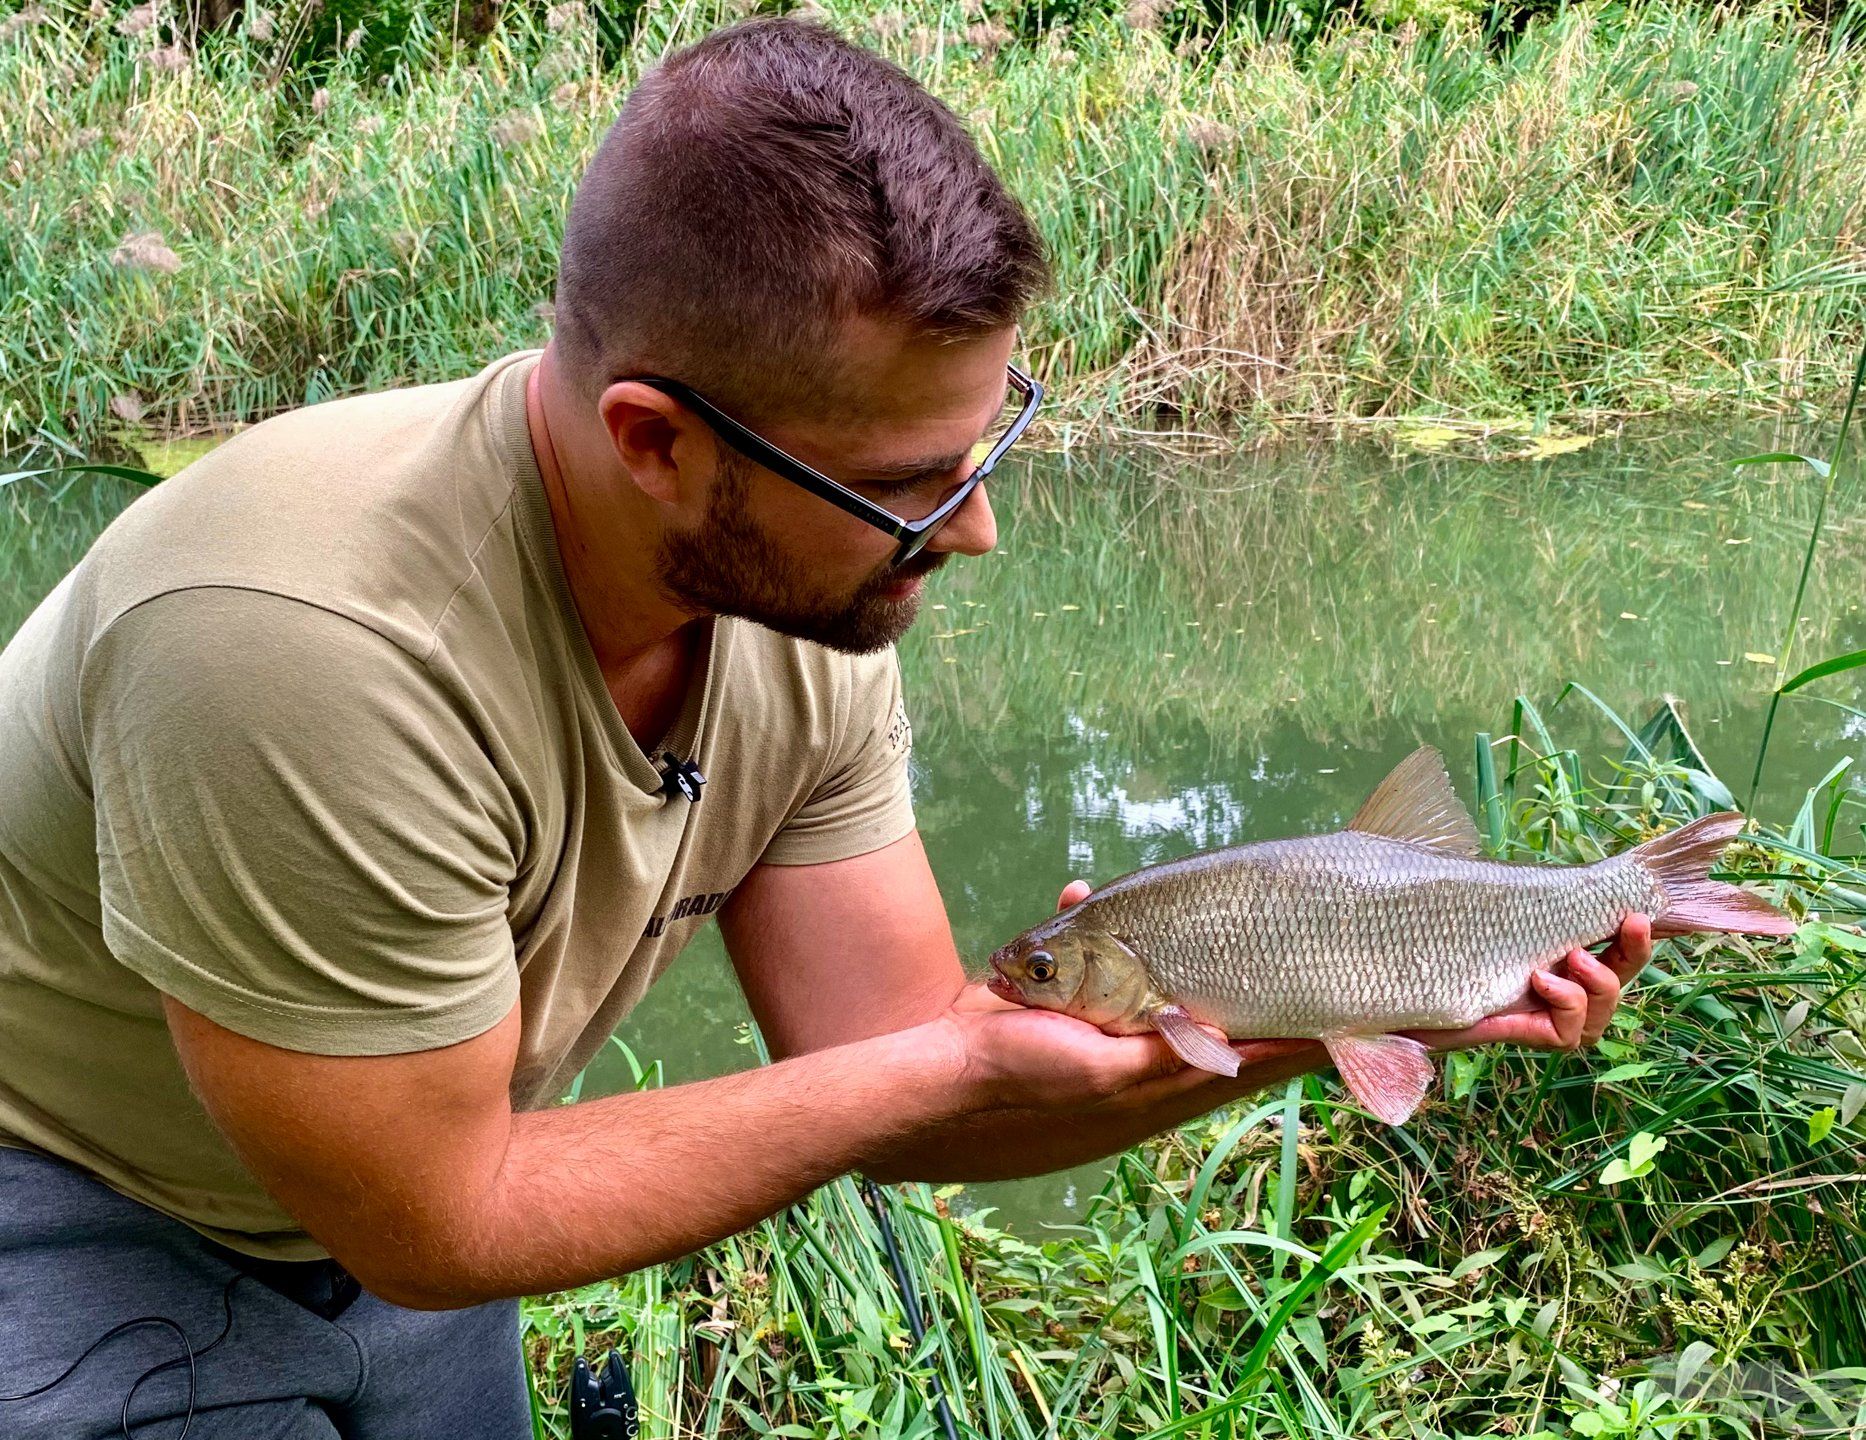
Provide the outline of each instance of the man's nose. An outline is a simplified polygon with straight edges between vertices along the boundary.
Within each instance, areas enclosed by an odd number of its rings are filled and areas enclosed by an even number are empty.
[[[996,548],[997,528],[985,483],[977,486],[955,514],[927,541],[927,550],[977,556],[989,553]]]

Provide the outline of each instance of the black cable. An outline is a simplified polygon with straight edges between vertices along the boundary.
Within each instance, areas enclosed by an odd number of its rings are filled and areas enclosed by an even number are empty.
[[[897,1243],[882,1194],[874,1181],[865,1177],[862,1182],[864,1194],[875,1214],[887,1256],[902,1299],[909,1324],[917,1348],[924,1344],[925,1328],[915,1294],[906,1274],[905,1264]],[[936,1370],[929,1370],[929,1388],[946,1440],[959,1440],[955,1423]]]
[[[189,1372],[188,1399],[183,1428],[175,1440],[185,1440],[191,1428],[197,1396],[197,1361],[222,1343],[231,1332],[233,1321],[231,1293],[241,1280],[256,1278],[241,1271],[229,1278],[222,1295],[225,1323],[219,1335],[198,1352],[192,1347],[182,1326],[169,1317],[152,1315],[122,1321],[100,1336],[62,1373],[51,1381],[19,1394],[0,1396],[0,1404],[29,1399],[53,1389],[71,1376],[91,1354],[112,1338],[140,1326],[153,1325],[171,1329],[181,1342],[185,1355],[149,1367],[137,1377],[125,1398],[120,1418],[120,1429],[123,1440],[131,1440],[129,1412],[135,1394],[147,1380],[167,1369],[186,1363]]]

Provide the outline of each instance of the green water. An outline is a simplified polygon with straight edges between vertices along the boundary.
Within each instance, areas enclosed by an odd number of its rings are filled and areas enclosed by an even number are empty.
[[[1048,911],[1070,877],[1100,879],[1195,848],[1332,827],[1346,818],[1392,763],[1421,740],[1441,745],[1468,792],[1475,732],[1505,733],[1518,692],[1546,705],[1569,679],[1639,719],[1666,693],[1677,695],[1711,764],[1743,795],[1774,667],[1744,657],[1778,651],[1818,490],[1806,471],[1731,469],[1735,456],[1775,448],[1827,449],[1822,438],[1759,425],[1630,434],[1540,462],[1477,462],[1348,443],[1195,461],[1144,451],[1032,457],[998,481],[1001,553],[942,571],[903,656],[915,733],[914,790],[923,834],[963,953],[972,960]],[[743,1009],[715,930],[709,928],[625,1025],[619,1037],[674,1084],[750,1064]],[[17,487],[0,506],[0,634],[8,634],[133,491],[106,481],[51,498]],[[1809,589],[1796,664],[1865,647],[1866,495],[1839,493]],[[1791,700],[1778,723],[1761,810],[1777,814],[1866,736],[1866,720],[1816,701]],[[1100,1172],[1080,1171],[968,1192],[1023,1225],[1071,1219]],[[1559,736],[1593,754],[1619,753],[1578,695],[1553,712]],[[591,1069],[585,1095],[629,1085],[624,1057],[611,1051]],[[1820,688],[1849,705],[1866,704],[1851,675]]]

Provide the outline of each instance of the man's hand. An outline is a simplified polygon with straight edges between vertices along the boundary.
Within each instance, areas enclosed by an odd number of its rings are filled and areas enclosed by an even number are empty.
[[[955,1004],[950,1017],[963,1036],[969,1072],[996,1104],[1007,1108],[1137,1115],[1147,1113],[1167,1099],[1221,1081],[1235,1087],[1238,1082],[1186,1065],[1157,1033],[1114,1037],[1083,1021],[1054,1012],[1016,1006],[993,995],[982,986],[970,986]],[[1317,1050],[1312,1069],[1323,1060],[1314,1041],[1294,1039],[1230,1042],[1242,1062],[1240,1077],[1252,1089],[1269,1082],[1257,1072],[1262,1063]],[[1210,1104],[1223,1103],[1215,1094]]]
[[[1462,1030],[1423,1030],[1405,1032],[1434,1050],[1456,1050],[1494,1043],[1512,1043],[1535,1049],[1574,1050],[1592,1046],[1603,1036],[1624,989],[1649,963],[1652,951],[1651,920],[1640,913],[1626,916],[1616,937],[1598,960],[1585,949],[1574,949],[1556,965],[1566,974],[1538,970],[1531,975],[1532,997]]]

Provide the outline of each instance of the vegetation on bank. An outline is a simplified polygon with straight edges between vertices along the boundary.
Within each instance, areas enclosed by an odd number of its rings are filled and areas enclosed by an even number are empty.
[[[1035,213],[1057,259],[1058,288],[1030,325],[1031,360],[1054,387],[1053,438],[1142,430],[1210,432],[1253,421],[1409,414],[1541,418],[1707,405],[1827,406],[1860,339],[1861,208],[1866,202],[1866,62],[1847,16],[1819,26],[1767,5],[1741,12],[1668,0],[1569,7],[1496,35],[1454,4],[1428,24],[1189,28],[1179,8],[920,3],[895,9],[831,0],[827,18],[911,68],[967,120]],[[469,46],[405,11],[320,1],[249,11],[237,30],[197,35],[174,0],[33,0],[0,24],[0,208],[0,445],[96,449],[126,427],[204,430],[350,391],[462,375],[497,353],[544,340],[559,223],[583,160],[645,64],[740,10],[716,0],[636,6],[625,33],[605,6],[485,7],[490,32]],[[305,37],[335,15],[328,48]]]

